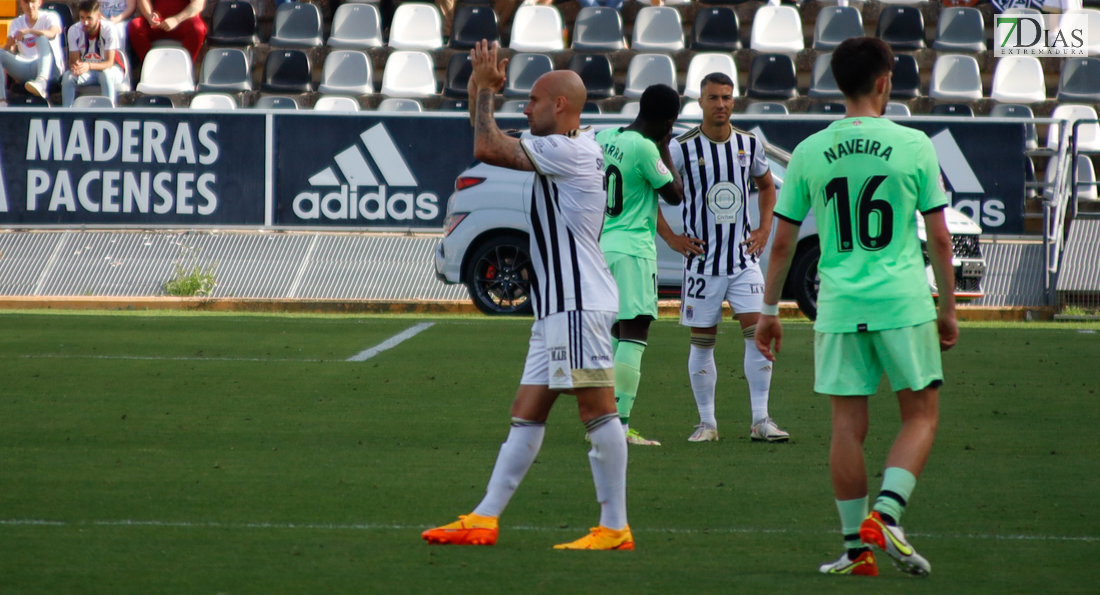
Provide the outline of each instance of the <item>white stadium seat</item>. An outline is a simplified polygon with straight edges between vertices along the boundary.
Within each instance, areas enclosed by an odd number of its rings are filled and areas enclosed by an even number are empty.
[[[982,99],[983,89],[980,69],[977,61],[973,56],[948,54],[939,56],[933,66],[932,76],[929,95],[933,98],[942,100],[965,101]]]
[[[992,81],[991,98],[1001,103],[1033,103],[1047,100],[1044,69],[1038,58],[1027,56],[1018,57],[1003,57],[996,64]]]
[[[699,98],[701,93],[700,85],[702,80],[706,75],[717,72],[723,73],[729,76],[734,84],[733,93],[735,97],[739,95],[738,82],[738,75],[736,65],[731,54],[725,53],[699,53],[694,56],[689,64],[685,80],[684,96],[695,99]]]
[[[182,48],[166,47],[151,49],[147,55],[141,69],[141,78],[137,86],[136,91],[143,94],[158,95],[195,92],[193,67],[190,54]]]
[[[1056,107],[1050,118],[1065,121],[1067,126],[1072,128],[1072,124],[1078,120],[1097,120],[1097,112],[1091,105],[1062,104]],[[1100,124],[1093,123],[1089,124],[1083,124],[1077,127],[1077,145],[1079,150],[1092,151],[1100,151]],[[1060,138],[1061,129],[1059,124],[1055,123],[1048,126],[1047,144],[1048,148],[1056,149]]]
[[[564,50],[564,42],[562,34],[563,26],[561,15],[555,7],[539,5],[523,5],[518,8],[514,14],[511,35],[510,48],[518,52],[544,52]]]
[[[397,97],[418,98],[430,96],[437,93],[434,62],[428,53],[417,51],[395,51],[388,57],[383,75],[381,94],[390,97]]]
[[[677,9],[665,6],[645,6],[638,11],[635,20],[633,34],[632,49],[642,52],[673,52],[683,50],[685,46],[681,16]]]
[[[389,47],[399,50],[431,50],[443,47],[442,36],[442,23],[439,11],[434,4],[414,2],[400,4],[394,12],[390,28]]]
[[[776,6],[766,5],[758,8],[753,18],[750,46],[752,50],[763,53],[796,53],[804,49],[804,40],[801,17],[796,9],[790,6]]]
[[[354,98],[343,96],[337,96],[329,95],[320,97],[315,104],[313,110],[318,111],[345,112],[357,112],[361,110],[359,104]]]
[[[232,110],[237,108],[237,102],[233,96],[225,93],[199,93],[193,97],[190,103],[190,108],[194,110]]]
[[[645,89],[654,84],[665,84],[675,89],[677,84],[675,64],[670,56],[663,54],[638,54],[633,57],[628,67],[625,89],[623,95],[628,98],[636,99],[640,98]]]

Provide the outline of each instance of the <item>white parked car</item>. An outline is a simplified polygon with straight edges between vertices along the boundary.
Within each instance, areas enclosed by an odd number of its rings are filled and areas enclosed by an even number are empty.
[[[465,284],[475,305],[486,314],[528,314],[532,311],[529,294],[531,278],[527,216],[534,174],[477,163],[457,177],[454,192],[448,201],[443,237],[436,248],[435,267],[437,278],[444,282]],[[946,210],[947,225],[954,238],[955,295],[959,301],[982,297],[980,283],[986,267],[978,243],[982,229],[977,223],[953,208]],[[815,219],[812,210],[800,229],[798,246],[783,292],[784,299],[793,299],[810,319],[815,318],[818,286],[817,265],[820,253]],[[679,297],[683,278],[683,258],[657,237],[659,290],[663,297]],[[776,186],[781,188],[790,154],[777,147],[767,145],[766,152]],[[682,233],[681,207],[661,203],[664,216],[675,233]],[[755,190],[748,200],[751,221],[760,220]],[[916,212],[919,235],[923,245],[926,239],[923,218]],[[925,259],[931,290],[936,292],[933,274],[926,255]],[[761,261],[761,267],[766,271],[770,242]]]

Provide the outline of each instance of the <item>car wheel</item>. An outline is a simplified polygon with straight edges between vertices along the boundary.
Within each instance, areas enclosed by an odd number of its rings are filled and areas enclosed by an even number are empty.
[[[534,274],[529,252],[529,244],[526,238],[516,235],[505,235],[492,238],[480,244],[472,253],[467,263],[464,277],[468,291],[476,307],[484,313],[492,315],[527,315],[533,313],[530,292]]]
[[[790,271],[788,282],[792,288],[795,299],[801,311],[811,320],[815,320],[817,312],[817,300],[820,282],[818,274],[818,265],[821,254],[819,245],[815,243],[797,254]]]

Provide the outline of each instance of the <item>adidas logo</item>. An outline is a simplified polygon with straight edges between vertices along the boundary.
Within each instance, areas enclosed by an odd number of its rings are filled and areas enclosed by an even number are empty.
[[[439,215],[439,196],[428,192],[416,194],[418,181],[383,124],[379,123],[361,134],[362,147],[357,143],[334,155],[335,166],[330,166],[308,178],[311,188],[333,189],[322,196],[322,190],[300,192],[293,200],[293,215],[304,220],[326,219],[337,220],[352,220],[360,218],[371,220],[391,219],[396,221],[433,220]],[[375,167],[368,164],[368,155]],[[390,194],[395,188],[402,191]],[[361,193],[361,188],[369,191]]]
[[[556,379],[566,378],[567,374],[565,372],[562,368],[558,368],[554,374],[553,377]]]

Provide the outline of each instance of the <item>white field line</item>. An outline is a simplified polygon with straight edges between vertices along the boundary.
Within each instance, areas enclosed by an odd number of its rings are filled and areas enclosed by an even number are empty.
[[[0,519],[0,526],[33,526],[64,527],[77,526],[190,528],[304,530],[370,531],[376,530],[421,531],[431,527],[427,525],[396,523],[355,523],[349,524],[242,522],[134,520],[130,519],[74,521],[56,521],[36,519]],[[970,534],[956,533],[915,532],[908,535],[925,538],[1006,541],[1044,541],[1093,543],[1100,542],[1099,536],[1071,536],[979,533]],[[704,529],[682,528],[638,527],[632,531],[643,533],[688,534],[790,534],[815,535],[835,535],[837,532],[793,529],[775,529],[743,527],[709,528]],[[502,527],[507,531],[552,532],[575,532],[578,528],[566,527],[545,527],[521,525]]]
[[[375,346],[347,359],[346,361],[353,362],[360,362],[365,361],[384,351],[392,348],[433,326],[435,322],[424,322],[415,325]]]

